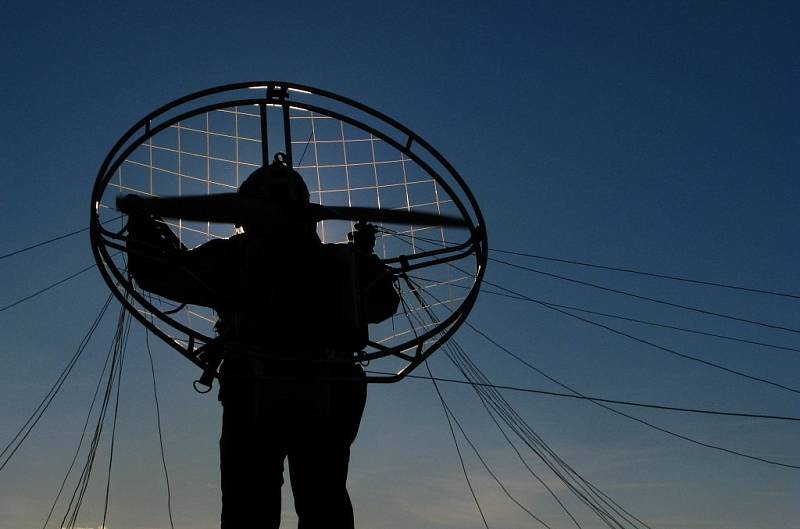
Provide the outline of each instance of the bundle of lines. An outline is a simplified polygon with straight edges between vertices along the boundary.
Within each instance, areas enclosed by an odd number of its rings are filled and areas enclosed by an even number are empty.
[[[531,467],[509,435],[509,431],[528,447],[570,492],[583,503],[610,529],[641,529],[650,527],[581,475],[557,454],[547,443],[517,412],[495,387],[482,371],[469,357],[455,339],[450,338],[443,346],[446,356],[470,384],[481,403],[505,440],[513,450],[524,467],[548,492],[574,524],[581,529],[581,524],[554,491]],[[483,459],[444,399],[428,366],[428,371],[444,410],[458,451],[458,442],[452,427],[452,418],[486,470],[509,499],[542,525],[551,529],[549,525],[514,498]],[[432,307],[438,303],[437,298],[409,277],[403,276],[404,281],[420,305],[410,310],[404,305],[404,312],[409,319],[416,319],[418,324],[424,325],[416,314],[420,309],[427,313],[431,321],[439,321]],[[471,484],[468,484],[480,511],[480,506]],[[488,526],[481,510],[484,525]],[[424,299],[424,295],[431,297],[431,301]],[[465,478],[469,480],[465,469]]]
[[[85,462],[76,483],[59,527],[63,529],[74,529],[78,521],[78,517],[86,495],[108,413],[112,400],[114,404],[111,425],[111,435],[103,512],[102,528],[106,526],[111,480],[111,476],[121,380],[131,322],[131,318],[125,309],[121,306],[114,335],[92,398],[75,454],[69,466],[43,526],[44,529],[49,522],[65,488],[83,446],[90,421],[103,386],[102,395]]]

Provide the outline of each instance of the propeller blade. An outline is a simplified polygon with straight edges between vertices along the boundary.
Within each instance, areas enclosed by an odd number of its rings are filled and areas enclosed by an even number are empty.
[[[422,212],[402,210],[370,208],[366,207],[326,206],[310,204],[315,220],[343,220],[386,223],[395,224],[409,224],[435,226],[468,227],[468,223],[463,219],[455,217]]]
[[[232,193],[176,197],[143,197],[136,195],[118,196],[116,205],[119,210],[127,214],[148,213],[165,218],[179,218],[184,220],[233,224],[240,225],[270,223],[280,220],[277,211],[268,207],[263,199]],[[339,220],[457,227],[469,227],[465,219],[422,212],[361,207],[327,206],[311,203],[308,207],[309,220],[319,221],[326,220]]]
[[[128,195],[117,198],[117,209],[127,214],[144,213],[149,213],[160,217],[204,222],[225,223],[241,225],[246,224],[248,219],[258,218],[263,219],[271,214],[264,205],[264,201],[250,197],[243,196],[236,193],[219,193],[221,194],[174,197],[141,197],[137,195]]]

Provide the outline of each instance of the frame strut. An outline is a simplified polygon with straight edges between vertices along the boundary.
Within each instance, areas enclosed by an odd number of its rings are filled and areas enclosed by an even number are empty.
[[[266,104],[261,102],[259,106],[260,117],[261,141],[262,166],[266,166],[270,163],[269,157],[268,134]]]
[[[293,161],[292,151],[291,130],[289,108],[288,102],[284,99],[282,106],[284,131],[286,160],[289,167],[294,168]]]
[[[291,135],[291,130],[288,97],[289,86],[282,84],[272,84],[267,87],[266,104],[273,106],[280,106],[282,110],[286,163],[293,168],[292,146]]]

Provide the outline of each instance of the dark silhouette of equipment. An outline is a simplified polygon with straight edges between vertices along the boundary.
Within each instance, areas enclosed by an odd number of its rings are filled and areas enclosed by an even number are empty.
[[[395,317],[390,325],[371,325],[367,346],[357,353],[359,361],[377,368],[366,376],[370,383],[395,383],[409,374],[452,337],[466,319],[476,301],[487,261],[487,231],[476,199],[455,167],[423,138],[395,120],[359,102],[317,88],[277,81],[259,81],[214,87],[181,97],[150,112],[121,136],[101,164],[91,195],[90,242],[101,276],[123,306],[161,341],[203,370],[207,370],[218,336],[214,329],[215,315],[194,303],[173,303],[173,298],[151,295],[129,274],[130,246],[129,214],[117,215],[115,204],[124,212],[165,219],[165,223],[186,246],[194,247],[228,235],[230,225],[248,226],[249,231],[283,229],[294,224],[315,225],[323,243],[340,242],[355,223],[372,224],[378,229],[376,252],[397,277],[424,269],[425,290],[440,297],[430,311],[424,310],[410,288],[404,301],[411,317]],[[270,204],[257,194],[229,192],[243,169],[271,166],[273,152],[283,150],[280,162],[287,168],[296,167],[313,187],[312,200],[287,212]],[[196,293],[208,291],[196,282]],[[206,373],[202,381],[210,382],[213,373]]]
[[[352,508],[346,488],[349,447],[355,438],[366,399],[366,380],[354,354],[368,344],[368,323],[377,323],[394,315],[399,302],[392,273],[373,253],[376,229],[362,220],[356,223],[348,244],[321,244],[314,228],[322,207],[313,208],[303,179],[278,155],[273,163],[252,173],[235,194],[197,198],[145,199],[131,195],[118,199],[118,208],[129,216],[127,232],[128,271],[141,288],[174,301],[211,307],[218,313],[217,339],[207,344],[202,354],[206,367],[199,383],[208,386],[219,371],[223,419],[221,450],[223,529],[244,526],[279,527],[283,460],[288,458],[299,523],[301,528],[353,527]],[[235,222],[244,232],[227,239],[215,239],[188,251],[160,216]]]
[[[209,387],[217,377],[224,409],[221,445],[223,526],[279,526],[283,460],[288,458],[300,527],[352,527],[352,510],[345,486],[350,444],[357,433],[368,382],[392,383],[403,379],[453,336],[475,304],[487,262],[487,232],[477,201],[454,166],[422,137],[379,111],[331,92],[293,83],[270,81],[238,83],[205,89],[171,101],[147,114],[120,136],[102,162],[91,193],[90,241],[100,274],[122,305],[158,339],[204,371],[195,388]],[[425,289],[435,289],[440,300],[431,306],[410,283],[410,273],[425,269]],[[232,186],[243,168],[261,166],[233,193],[213,193]],[[399,277],[404,277],[404,317],[392,318],[391,324],[370,325],[393,316],[401,298]],[[391,373],[365,373],[360,366],[369,362],[390,365]],[[314,179],[315,204],[295,167]],[[340,202],[346,193],[348,207],[321,205]],[[230,224],[242,228],[225,240]],[[347,243],[322,244],[340,241],[351,230]],[[284,150],[273,162],[269,153]]]

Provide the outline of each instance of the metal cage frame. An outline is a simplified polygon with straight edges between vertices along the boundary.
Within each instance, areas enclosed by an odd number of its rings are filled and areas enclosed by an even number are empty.
[[[116,297],[134,317],[179,353],[203,369],[208,369],[208,362],[203,356],[206,345],[215,339],[177,321],[139,293],[115,264],[110,249],[125,250],[121,233],[105,229],[100,218],[100,204],[106,189],[114,174],[133,151],[158,133],[183,120],[219,109],[249,105],[258,106],[260,116],[262,165],[269,164],[269,135],[267,131],[267,107],[280,107],[283,118],[283,136],[288,164],[293,165],[290,108],[311,112],[337,119],[381,139],[417,164],[448,194],[468,225],[469,237],[466,241],[447,247],[383,260],[396,274],[447,262],[475,254],[477,268],[471,288],[460,304],[447,318],[436,322],[435,327],[391,348],[369,341],[375,352],[361,352],[355,359],[364,362],[392,355],[408,363],[398,372],[390,375],[368,375],[367,381],[389,383],[401,380],[449,339],[465,320],[475,303],[486,268],[488,247],[485,223],[476,199],[458,172],[439,152],[417,134],[388,116],[363,104],[330,92],[303,85],[279,81],[259,81],[224,85],[192,93],[159,107],[134,124],[113,146],[101,165],[91,194],[90,239],[93,253],[102,277]],[[148,318],[134,304],[132,299],[155,317],[188,337],[185,344],[176,340]],[[456,185],[455,189],[430,164],[438,163]],[[259,96],[234,98],[229,96],[245,92]],[[322,100],[326,105],[313,104],[315,99]],[[349,110],[360,117],[345,114],[343,110]],[[385,125],[390,130],[378,130],[378,125]]]

